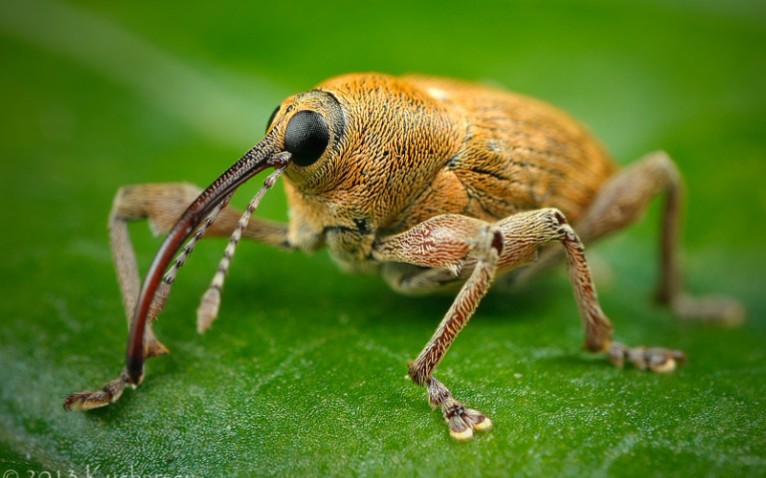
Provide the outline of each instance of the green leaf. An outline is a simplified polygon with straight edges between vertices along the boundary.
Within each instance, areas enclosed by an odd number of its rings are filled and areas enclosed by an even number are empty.
[[[766,119],[766,11],[752,2],[600,1],[429,3],[392,1],[384,4],[267,2],[260,4],[189,2],[178,4],[31,1],[0,4],[0,55],[4,59],[0,188],[4,230],[0,238],[0,467],[4,477],[56,475],[281,476],[321,475],[425,476],[763,476],[766,472],[764,241]],[[748,308],[748,319],[739,329],[682,322],[649,301],[656,275],[658,216],[654,208],[639,225],[589,249],[602,303],[623,342],[673,346],[687,351],[689,363],[671,376],[616,369],[578,349],[583,337],[569,283],[560,269],[515,292],[493,289],[436,373],[460,399],[490,415],[496,426],[465,444],[452,441],[438,411],[430,410],[424,392],[406,379],[406,362],[417,355],[451,302],[449,295],[417,299],[397,296],[376,276],[349,276],[339,272],[327,254],[290,254],[256,244],[241,245],[228,278],[219,320],[205,336],[196,335],[193,314],[225,244],[222,240],[204,241],[182,272],[156,330],[173,354],[150,361],[144,384],[107,409],[68,414],[61,407],[67,393],[99,386],[120,371],[127,333],[104,227],[114,193],[120,185],[153,182],[208,183],[259,138],[271,110],[284,97],[337,73],[367,70],[436,74],[492,82],[558,104],[586,122],[623,164],[653,149],[667,149],[683,170],[688,188],[684,263],[689,290],[699,293],[718,292],[738,297]],[[132,229],[141,264],[146,268],[159,242],[141,223]],[[287,220],[281,186],[267,195],[258,215]],[[235,199],[242,206],[257,188],[257,180]]]

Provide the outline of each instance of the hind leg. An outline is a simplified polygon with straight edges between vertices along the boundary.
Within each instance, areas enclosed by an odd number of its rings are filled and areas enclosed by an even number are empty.
[[[741,322],[745,312],[741,304],[735,300],[720,296],[693,297],[683,291],[679,262],[678,245],[684,196],[684,188],[682,178],[675,164],[665,152],[656,152],[647,155],[618,173],[605,184],[586,213],[573,227],[586,244],[631,225],[642,216],[650,200],[659,195],[663,195],[665,199],[662,211],[660,238],[660,277],[656,296],[659,302],[667,305],[680,317],[687,319],[718,321],[733,324]],[[521,273],[519,279],[529,277],[557,260],[561,254],[561,250],[548,250],[542,254],[538,263]]]

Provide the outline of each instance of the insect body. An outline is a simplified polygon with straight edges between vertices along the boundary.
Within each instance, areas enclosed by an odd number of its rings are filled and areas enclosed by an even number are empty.
[[[443,79],[412,77],[396,78],[378,74],[353,74],[331,79],[311,90],[286,99],[275,111],[264,138],[204,191],[184,184],[140,185],[119,190],[110,219],[112,248],[131,330],[125,370],[100,391],[72,394],[64,404],[67,409],[91,409],[117,401],[126,385],[137,386],[142,380],[144,359],[167,351],[150,330],[178,270],[201,235],[233,235],[222,264],[199,309],[198,328],[203,331],[215,317],[224,275],[240,236],[282,247],[310,251],[326,246],[342,267],[352,270],[377,270],[396,291],[415,294],[457,285],[460,291],[430,340],[408,368],[414,383],[425,386],[430,403],[441,408],[453,437],[463,439],[491,426],[489,418],[459,402],[432,374],[457,334],[468,321],[496,275],[516,269],[520,280],[564,255],[585,330],[585,346],[589,351],[606,353],[617,366],[627,361],[658,372],[671,371],[684,357],[681,352],[662,348],[629,347],[612,340],[612,326],[600,308],[583,251],[583,241],[590,241],[627,226],[639,216],[653,195],[666,195],[661,240],[662,259],[659,298],[682,315],[720,318],[737,317],[743,312],[735,301],[694,301],[681,293],[675,250],[682,195],[681,178],[673,162],[664,153],[654,153],[621,171],[584,127],[560,111],[537,100],[476,85]],[[169,232],[141,287],[127,231],[127,222],[147,217],[156,229]],[[283,172],[291,219],[287,226],[249,218],[263,194]],[[276,168],[242,217],[227,205],[237,187],[268,167]],[[188,238],[192,238],[173,265],[173,257]]]

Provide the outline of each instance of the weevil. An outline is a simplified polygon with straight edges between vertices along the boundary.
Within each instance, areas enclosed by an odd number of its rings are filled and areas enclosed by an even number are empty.
[[[163,307],[176,274],[201,236],[231,236],[220,265],[198,311],[198,329],[203,332],[217,315],[223,280],[237,244],[242,237],[284,248],[312,251],[325,247],[342,268],[352,271],[377,271],[394,290],[407,294],[419,294],[454,287],[457,295],[427,344],[407,368],[414,384],[425,387],[430,405],[440,409],[454,439],[465,439],[492,426],[489,417],[457,400],[449,389],[434,377],[434,371],[496,277],[503,273],[520,282],[559,259],[565,261],[585,332],[584,349],[605,354],[617,367],[627,363],[656,372],[669,372],[686,359],[681,351],[658,347],[632,347],[613,340],[613,327],[600,306],[582,245],[624,228],[640,217],[653,196],[665,196],[661,215],[659,300],[681,316],[736,321],[745,313],[737,301],[723,297],[692,298],[682,291],[677,250],[684,188],[679,170],[665,152],[651,153],[622,170],[583,125],[556,108],[530,97],[456,80],[413,76],[395,77],[382,74],[350,74],[326,80],[314,89],[286,98],[273,113],[264,138],[204,190],[188,184],[154,184],[123,187],[117,192],[109,218],[110,242],[130,329],[125,369],[100,390],[74,393],[63,404],[67,410],[84,410],[105,406],[118,400],[126,386],[136,387],[143,381],[145,360],[168,352],[150,327]],[[127,224],[146,218],[155,230],[168,233],[141,284]],[[289,207],[288,225],[250,217],[261,198],[282,173]],[[228,205],[238,187],[269,167],[274,169],[243,214]]]

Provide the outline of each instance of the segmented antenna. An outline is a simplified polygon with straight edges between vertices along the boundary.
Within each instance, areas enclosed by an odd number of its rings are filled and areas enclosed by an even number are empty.
[[[230,194],[213,209],[202,224],[197,230],[194,235],[186,244],[184,248],[178,255],[174,263],[165,274],[161,283],[158,287],[149,312],[149,321],[152,322],[163,308],[169,294],[171,285],[174,283],[178,270],[184,265],[197,243],[204,235],[215,220],[220,212],[226,207],[234,194]]]
[[[229,194],[213,209],[202,224],[197,230],[194,235],[186,244],[182,252],[177,257],[174,263],[165,274],[162,281],[169,286],[174,283],[178,271],[185,263],[185,262],[193,251],[197,243],[204,235],[210,226],[215,220],[220,212],[226,207],[232,198],[232,194]]]
[[[204,333],[211,324],[217,318],[221,300],[221,293],[226,275],[228,271],[231,261],[242,235],[248,224],[252,214],[256,209],[267,190],[273,186],[286,167],[286,164],[270,174],[264,181],[263,185],[251,200],[238,222],[229,240],[210,285],[204,294],[197,310],[197,328],[199,333]]]

